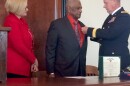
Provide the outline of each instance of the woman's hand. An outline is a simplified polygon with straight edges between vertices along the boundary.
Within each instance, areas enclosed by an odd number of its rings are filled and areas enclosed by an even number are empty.
[[[31,65],[31,72],[37,72],[38,70],[38,60],[36,58],[34,64]]]

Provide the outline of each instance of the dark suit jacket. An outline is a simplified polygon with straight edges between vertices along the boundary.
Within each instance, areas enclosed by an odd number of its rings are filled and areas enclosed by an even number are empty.
[[[102,29],[98,29],[96,33],[96,39],[92,39],[95,41],[99,42],[101,44],[100,46],[99,55],[102,56],[120,56],[121,58],[121,69],[123,69],[127,66],[130,65],[130,57],[128,47],[128,39],[130,31],[130,15],[124,11],[124,10],[122,7],[121,9],[117,11],[114,15],[110,16],[108,16],[108,17],[105,21],[102,27]],[[92,29],[89,29],[88,31],[88,35],[91,36],[92,36]]]
[[[46,68],[48,73],[54,72],[56,75],[61,76],[85,76],[86,74],[85,70],[86,64],[86,57],[87,41],[87,37],[85,36],[84,42],[82,47],[81,48],[76,37],[74,30],[73,30],[71,25],[67,17],[65,15],[65,17],[52,21],[52,22],[49,29],[47,38],[46,47]],[[81,26],[85,26],[84,25],[79,21]]]

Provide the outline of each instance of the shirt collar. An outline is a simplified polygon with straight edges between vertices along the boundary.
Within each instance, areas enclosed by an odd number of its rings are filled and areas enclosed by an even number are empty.
[[[67,16],[71,24],[75,23],[73,22],[78,22],[78,19],[77,21],[69,14],[67,14]]]
[[[120,11],[121,7],[119,7],[114,11],[113,11],[111,15],[115,15],[113,14],[116,13],[119,9]]]

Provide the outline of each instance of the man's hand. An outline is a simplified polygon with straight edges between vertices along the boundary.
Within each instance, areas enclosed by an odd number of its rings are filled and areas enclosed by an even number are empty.
[[[50,78],[54,78],[55,76],[55,74],[54,73],[50,73],[49,76]]]
[[[87,34],[88,27],[86,26],[84,27],[82,27],[81,30],[84,34]]]

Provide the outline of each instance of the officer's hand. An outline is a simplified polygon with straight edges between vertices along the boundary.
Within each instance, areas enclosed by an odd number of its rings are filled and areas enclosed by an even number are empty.
[[[87,34],[88,27],[86,26],[84,27],[82,27],[81,30],[84,34]]]

